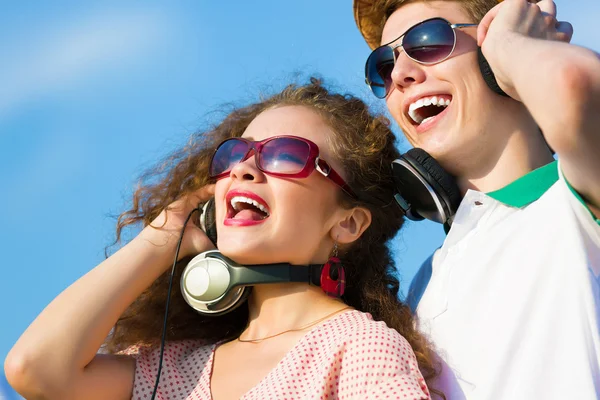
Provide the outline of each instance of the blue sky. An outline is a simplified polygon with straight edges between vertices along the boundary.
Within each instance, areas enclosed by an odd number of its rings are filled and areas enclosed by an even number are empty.
[[[333,0],[222,2],[204,0],[171,2],[59,1],[49,2],[14,2],[4,5],[0,17],[0,179],[2,183],[0,248],[3,256],[0,292],[2,315],[8,316],[0,330],[0,361],[33,318],[62,290],[102,260],[104,247],[114,239],[114,216],[125,208],[137,176],[169,151],[185,142],[189,134],[222,117],[225,103],[243,104],[279,89],[293,79],[317,74],[340,90],[355,93],[377,108],[383,107],[363,83],[363,65],[370,51],[355,28],[350,1]],[[396,241],[396,254],[405,289],[419,263],[444,240],[441,226],[425,222],[409,224]],[[600,39],[595,26],[600,15],[600,2],[588,0],[573,3],[558,0],[559,17],[575,24],[574,42],[599,51]]]

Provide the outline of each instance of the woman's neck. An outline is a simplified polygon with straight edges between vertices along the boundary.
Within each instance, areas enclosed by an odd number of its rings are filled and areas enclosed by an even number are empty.
[[[255,286],[249,299],[249,324],[242,336],[249,338],[260,338],[279,333],[291,329],[297,329],[346,306],[341,300],[332,298],[324,294],[320,288],[301,283],[287,283],[285,284],[267,284]]]

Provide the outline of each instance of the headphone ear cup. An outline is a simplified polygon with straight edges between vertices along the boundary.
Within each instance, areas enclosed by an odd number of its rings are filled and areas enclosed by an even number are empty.
[[[206,234],[207,236],[216,247],[217,243],[217,235],[216,224],[215,207],[214,198],[210,198],[203,206],[202,209],[202,213],[200,216],[200,224],[202,229]]]
[[[242,287],[236,287],[231,290],[219,301],[211,304],[208,313],[205,309],[193,308],[200,314],[212,316],[218,316],[226,314],[236,309],[245,303],[252,291],[253,286],[246,286]]]
[[[481,48],[478,46],[478,61],[481,72],[484,80],[490,89],[495,93],[505,97],[510,97],[502,90],[498,84],[494,74],[490,66],[482,52]]]
[[[415,170],[422,176],[424,180],[430,184],[436,193],[448,217],[452,217],[455,213],[461,201],[460,191],[453,176],[444,170],[438,162],[424,150],[419,148],[413,148],[401,156],[412,165]]]
[[[186,266],[181,276],[180,286],[182,295],[187,303],[195,310],[204,315],[218,316],[229,312],[240,306],[248,297],[251,291],[252,287],[238,286],[232,287],[231,274],[228,264],[218,256],[219,252],[215,250],[210,250],[194,257]]]

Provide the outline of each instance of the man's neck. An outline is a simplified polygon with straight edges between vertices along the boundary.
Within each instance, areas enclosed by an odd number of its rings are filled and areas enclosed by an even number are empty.
[[[470,176],[461,176],[458,180],[459,188],[463,194],[469,189],[477,190],[485,193],[497,190],[502,188],[528,173],[549,163],[555,160],[550,149],[549,149],[540,132],[536,127],[536,132],[532,133],[520,132],[515,132],[511,135],[504,148],[495,157],[491,157],[486,161],[486,165],[480,166],[476,169],[477,173],[475,173]]]

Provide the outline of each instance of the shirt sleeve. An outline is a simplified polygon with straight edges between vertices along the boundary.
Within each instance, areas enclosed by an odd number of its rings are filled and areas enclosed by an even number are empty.
[[[399,399],[412,400],[431,399],[424,379],[420,373],[414,352],[408,342],[397,332],[389,328],[382,322],[378,322],[374,329],[361,332],[348,338],[340,370],[340,383],[338,395],[340,399]]]
[[[188,396],[204,394],[198,392],[210,387],[203,372],[209,366],[208,362],[212,353],[212,346],[202,346],[199,341],[188,340],[182,341],[166,342],[163,356],[160,382],[156,394],[156,399],[161,400],[168,399],[197,398]],[[121,353],[133,356],[136,360],[136,366],[132,400],[150,399],[153,392],[156,381],[160,359],[160,347],[146,347],[132,346]]]
[[[406,299],[406,302],[409,306],[413,314],[415,314],[419,303],[428,285],[432,275],[432,268],[435,251],[423,263],[411,281]]]

